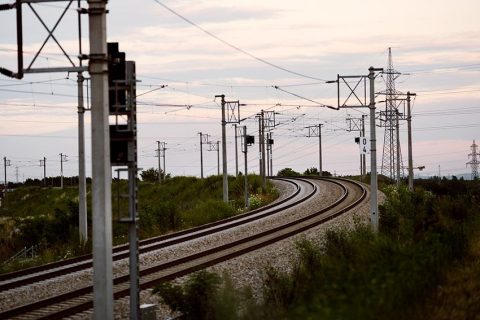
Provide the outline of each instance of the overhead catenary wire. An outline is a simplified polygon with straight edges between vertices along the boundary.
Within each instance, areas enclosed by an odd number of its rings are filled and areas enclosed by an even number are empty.
[[[194,22],[175,11],[160,1],[158,0],[153,0],[167,10],[189,24],[200,30],[204,33],[213,38],[235,50],[240,52],[256,60],[272,67],[294,75],[315,80],[321,81],[325,81],[327,80],[316,77],[311,76],[291,70],[270,62],[262,58],[260,58],[250,53],[245,50],[240,48],[221,38],[209,31],[200,26]]]

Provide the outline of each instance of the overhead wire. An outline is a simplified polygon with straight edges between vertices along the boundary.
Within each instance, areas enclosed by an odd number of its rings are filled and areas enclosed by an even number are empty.
[[[326,81],[326,80],[301,73],[282,67],[276,64],[270,62],[262,58],[260,58],[250,53],[245,50],[240,48],[221,38],[209,31],[200,26],[194,22],[175,11],[160,1],[158,0],[153,0],[167,10],[189,24],[195,27],[201,31],[209,36],[230,47],[235,50],[244,54],[256,60],[272,67],[294,75],[315,80]]]

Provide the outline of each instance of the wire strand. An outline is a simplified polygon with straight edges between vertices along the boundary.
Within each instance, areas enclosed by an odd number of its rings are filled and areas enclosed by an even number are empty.
[[[203,28],[187,18],[178,13],[169,7],[158,0],[153,0],[158,4],[164,8],[184,21],[200,30],[211,37],[217,40],[233,49],[242,53],[258,61],[270,66],[288,73],[302,77],[320,81],[327,81],[323,79],[303,74],[280,66],[258,57],[226,41],[209,31]]]

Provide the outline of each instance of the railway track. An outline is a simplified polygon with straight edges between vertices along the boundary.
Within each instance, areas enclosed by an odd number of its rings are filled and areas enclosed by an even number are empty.
[[[341,196],[335,203],[295,221],[222,245],[199,252],[174,260],[147,268],[140,271],[140,283],[141,289],[147,289],[160,282],[172,279],[235,257],[291,236],[325,222],[349,210],[360,203],[366,196],[366,190],[362,185],[350,181],[334,179],[329,181],[341,187],[343,191]],[[157,250],[167,246],[231,228],[259,219],[306,201],[317,192],[316,186],[308,180],[300,179],[296,180],[297,191],[291,196],[280,203],[263,210],[259,210],[244,215],[190,230],[185,231],[166,237],[158,237],[154,240],[142,243],[142,250]],[[92,308],[93,286],[89,286],[29,304],[1,312],[0,318],[23,319],[59,319]],[[129,276],[125,275],[114,278],[114,292],[115,300],[129,295]],[[298,184],[310,185],[311,190],[301,190]],[[90,261],[76,262],[84,265],[84,269],[91,265],[91,256]],[[122,256],[124,250],[117,249],[118,258]],[[76,264],[62,269],[77,268]]]
[[[309,192],[302,190],[297,182],[283,179],[277,180],[285,181],[293,185],[295,189],[293,193],[283,200],[270,205],[222,220],[186,230],[181,231],[166,235],[146,239],[139,242],[139,253],[143,254],[185,241],[192,240],[203,236],[235,227],[241,224],[263,218],[298,204],[314,195],[315,187],[310,183],[312,190]],[[81,270],[87,269],[92,267],[92,254],[81,256],[35,267],[25,269],[10,273],[0,275],[0,292],[16,288]],[[116,261],[128,258],[129,254],[128,248],[128,244],[113,247],[113,260]]]

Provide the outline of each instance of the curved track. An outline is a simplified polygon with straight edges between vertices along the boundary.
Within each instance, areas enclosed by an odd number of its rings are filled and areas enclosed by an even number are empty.
[[[195,239],[203,236],[235,227],[244,223],[250,222],[273,214],[296,205],[308,199],[315,193],[316,189],[314,185],[310,182],[301,180],[297,182],[283,179],[278,179],[292,184],[295,188],[295,192],[290,195],[286,198],[270,205],[219,221],[166,235],[146,239],[139,242],[139,253],[143,254],[185,241]],[[82,256],[21,270],[14,272],[0,275],[0,292],[52,278],[92,267],[92,254]],[[129,257],[128,244],[119,246],[113,247],[113,260],[115,261]]]
[[[140,274],[141,280],[140,284],[142,289],[149,288],[162,281],[175,278],[232,258],[294,235],[325,222],[349,210],[359,204],[366,196],[366,191],[364,187],[356,182],[338,179],[327,179],[333,183],[339,185],[343,191],[342,196],[333,204],[297,220],[233,242],[190,255],[182,258],[141,270]],[[159,249],[171,245],[235,227],[267,216],[300,204],[306,201],[317,193],[317,188],[313,183],[305,179],[295,179],[295,182],[288,179],[290,183],[296,183],[297,191],[291,196],[276,204],[219,222],[170,235],[142,241],[141,253]],[[2,312],[0,318],[15,318],[22,319],[26,318],[45,319],[59,319],[91,308],[93,304],[92,299],[93,286],[89,286],[50,298]],[[129,295],[129,275],[114,278],[114,295],[116,299]],[[76,262],[72,265],[59,267],[59,269],[70,269],[76,271],[80,264],[82,269],[91,267],[91,257],[87,257],[85,261]],[[113,259],[122,259],[123,255],[128,256],[124,249],[117,249]],[[74,271],[59,271],[58,275],[40,276],[46,279]],[[27,277],[38,279],[39,275]]]

